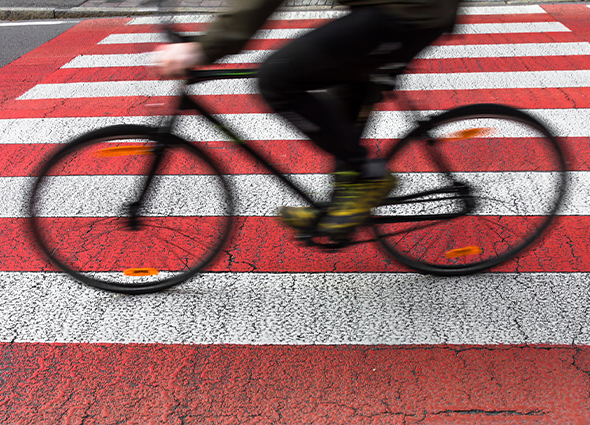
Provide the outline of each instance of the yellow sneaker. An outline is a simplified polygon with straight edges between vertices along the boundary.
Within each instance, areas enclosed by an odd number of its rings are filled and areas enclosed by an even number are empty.
[[[341,183],[341,188],[335,191],[333,199],[326,214],[322,217],[317,226],[317,230],[328,235],[341,235],[350,233],[357,227],[363,224],[370,218],[372,209],[380,204],[383,199],[394,189],[397,184],[397,180],[391,173],[387,173],[379,178],[360,178],[348,183]]]
[[[297,230],[313,230],[318,216],[318,211],[311,207],[281,207],[279,210],[279,217],[284,224]]]

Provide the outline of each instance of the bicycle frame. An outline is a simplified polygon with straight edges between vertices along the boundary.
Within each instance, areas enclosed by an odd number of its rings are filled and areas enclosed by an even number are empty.
[[[256,78],[258,70],[250,68],[237,68],[233,69],[204,70],[192,71],[184,87],[176,111],[172,116],[168,123],[160,128],[160,133],[171,134],[177,119],[179,111],[195,110],[204,117],[223,133],[236,145],[243,149],[278,178],[307,203],[311,206],[319,210],[325,209],[326,205],[315,201],[301,188],[280,171],[263,158],[264,157],[245,141],[241,139],[230,129],[210,113],[197,101],[195,96],[187,94],[185,88],[188,85],[210,80],[249,78]],[[463,202],[463,209],[457,212],[441,214],[390,216],[373,217],[372,223],[414,222],[444,220],[464,216],[474,209],[474,201],[468,186],[453,180],[448,172],[443,171],[453,183],[450,186],[403,196],[385,198],[381,205],[392,205],[435,202],[445,200],[458,200]],[[443,170],[448,170],[443,159],[432,147],[430,151],[434,161]],[[151,175],[155,174],[164,153],[165,145],[156,153],[156,159],[152,167]],[[393,145],[386,157],[389,158],[397,152],[403,144],[402,140]],[[420,134],[420,125],[405,137],[408,138]],[[423,199],[434,195],[448,195],[432,199]],[[147,189],[151,178],[147,178],[144,193]],[[139,206],[144,195],[143,194],[135,206]],[[430,146],[434,145],[433,140],[429,140]],[[395,77],[390,72],[386,76]],[[419,125],[424,121],[418,121]]]

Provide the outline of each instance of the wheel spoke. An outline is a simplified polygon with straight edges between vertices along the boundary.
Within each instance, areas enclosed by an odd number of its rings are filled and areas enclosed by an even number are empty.
[[[471,190],[475,205],[468,215],[446,221],[438,220],[411,226],[400,223],[374,222],[374,230],[385,249],[399,261],[422,272],[445,275],[467,274],[484,270],[507,260],[521,251],[539,236],[549,224],[562,198],[565,188],[565,162],[559,144],[543,126],[531,117],[511,108],[497,105],[472,105],[444,113],[423,124],[415,139],[403,139],[388,161],[390,171],[406,177],[403,196],[409,197],[426,190],[437,190],[436,183],[444,187],[449,180],[465,183]],[[434,201],[419,204],[420,208],[398,205],[394,212],[400,215],[420,215],[448,213],[451,204]],[[425,142],[433,138],[437,141],[427,146]],[[437,152],[432,156],[434,143]],[[403,213],[403,207],[411,214]]]
[[[45,166],[35,184],[30,208],[34,235],[38,243],[55,264],[82,282],[106,290],[127,293],[155,292],[177,284],[193,275],[209,264],[221,249],[227,239],[233,218],[233,208],[228,187],[217,167],[199,148],[171,135],[165,136],[174,148],[167,148],[163,162],[158,161],[161,150],[154,150],[154,145],[162,143],[156,130],[139,126],[118,126],[92,132],[69,143],[54,155]],[[138,195],[144,190],[143,185],[147,185],[145,199],[139,209],[137,230],[130,227],[126,205],[139,199]],[[190,192],[206,199],[206,206],[186,203],[185,194]],[[168,166],[175,161],[188,170],[182,174]],[[170,214],[178,206],[182,206],[184,215]],[[211,211],[223,212],[221,216],[211,216]],[[150,169],[155,171],[152,179],[149,175]]]

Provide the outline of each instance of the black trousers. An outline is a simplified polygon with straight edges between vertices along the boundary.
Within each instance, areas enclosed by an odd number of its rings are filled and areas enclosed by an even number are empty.
[[[443,33],[444,29],[413,29],[390,16],[379,7],[353,8],[351,13],[327,24],[291,42],[270,56],[261,67],[259,75],[260,91],[269,105],[307,135],[313,142],[351,168],[358,168],[365,160],[367,153],[360,140],[363,129],[356,122],[368,88],[368,77],[372,70],[390,63],[408,63],[422,49],[430,44]]]

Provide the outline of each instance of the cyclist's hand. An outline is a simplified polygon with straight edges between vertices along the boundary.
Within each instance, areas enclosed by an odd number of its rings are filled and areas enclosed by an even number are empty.
[[[187,70],[196,66],[207,64],[207,58],[203,51],[200,43],[194,42],[188,43],[178,43],[162,45],[157,48],[154,52],[154,59],[156,64],[159,68],[159,72],[164,76],[169,77],[184,77]]]

